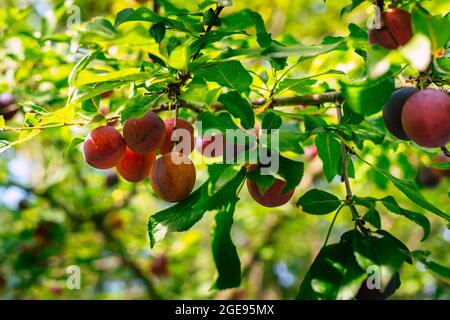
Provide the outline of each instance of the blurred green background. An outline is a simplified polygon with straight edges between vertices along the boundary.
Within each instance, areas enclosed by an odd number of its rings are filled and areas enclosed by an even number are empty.
[[[35,139],[0,154],[0,298],[7,299],[138,299],[156,298],[179,299],[215,298],[236,299],[290,299],[294,297],[305,274],[324,241],[332,216],[314,216],[305,214],[293,204],[300,195],[313,186],[343,195],[344,191],[339,180],[328,185],[321,172],[321,162],[317,157],[306,161],[305,177],[290,204],[274,209],[265,208],[255,203],[244,188],[236,210],[232,235],[241,259],[244,275],[241,288],[219,292],[209,290],[215,272],[210,250],[210,230],[214,214],[209,213],[188,232],[169,234],[150,251],[147,233],[148,216],[169,205],[154,196],[148,181],[133,185],[108,172],[94,170],[84,163],[81,152],[75,150],[63,160],[63,149],[73,136],[86,136],[88,128],[64,128],[44,131]],[[13,92],[21,102],[61,109],[67,97],[67,78],[79,55],[74,48],[76,41],[61,41],[68,35],[76,39],[83,26],[66,26],[74,4],[79,8],[83,23],[99,15],[111,19],[123,8],[141,6],[135,0],[25,1],[6,1],[0,3],[0,92]],[[350,14],[340,17],[340,11],[350,0],[329,1],[315,0],[277,0],[235,1],[235,5],[225,10],[223,15],[246,8],[260,12],[265,18],[268,30],[279,40],[293,37],[305,44],[319,44],[326,35],[347,35],[347,25],[352,22],[365,27],[372,12],[367,2]],[[411,249],[430,250],[434,261],[450,266],[450,232],[442,221],[429,214],[433,229],[428,240],[421,242],[422,230],[405,219],[382,211],[382,226],[400,239]],[[399,144],[394,151],[389,145],[371,146],[365,149],[367,159],[405,178],[415,179],[418,166],[429,164],[433,155],[405,144]],[[402,285],[392,299],[450,299],[449,282],[429,272],[421,264],[405,265],[401,271]],[[373,171],[355,161],[357,179],[352,180],[354,193],[361,196],[378,196],[395,195],[401,206],[423,212]],[[296,69],[299,74],[311,72],[323,66],[349,71],[354,70],[361,63],[356,54],[345,52],[322,56]],[[435,188],[421,190],[426,198],[445,212],[450,212],[448,197],[450,183],[448,178]],[[66,289],[66,267],[77,264],[81,269],[81,290]],[[350,212],[339,215],[331,237],[332,242],[352,226]],[[435,14],[442,14],[449,8],[449,1],[424,1],[422,5]],[[126,94],[117,90],[110,99],[101,101],[112,110],[125,101]],[[122,50],[122,59],[131,64],[140,57],[138,51]],[[195,1],[173,0],[173,4],[196,12]],[[206,177],[205,164],[197,167],[199,185]],[[19,113],[12,122],[20,126],[24,115]],[[8,133],[0,133],[0,139],[8,139]],[[153,7],[152,1],[141,5]],[[51,40],[43,37],[56,34]],[[109,52],[118,52],[113,46]]]

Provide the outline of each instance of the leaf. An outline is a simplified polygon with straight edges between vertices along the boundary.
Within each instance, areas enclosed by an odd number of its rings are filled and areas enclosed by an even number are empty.
[[[342,40],[341,42],[311,46],[303,45],[299,44],[290,46],[283,46],[272,42],[270,46],[264,50],[261,54],[264,56],[273,58],[290,57],[288,56],[300,57],[301,61],[307,58],[312,58],[335,50],[347,48],[345,44]]]
[[[224,134],[226,134],[226,130],[229,129],[234,130],[238,130],[238,128],[232,119],[228,112],[210,113],[212,112],[203,112],[199,117],[199,121],[201,121],[202,126],[201,131],[202,133],[208,130],[215,129],[219,130]]]
[[[67,159],[68,156],[70,152],[74,149],[80,144],[84,142],[84,138],[74,137],[66,146],[64,149],[63,154],[63,159]]]
[[[379,200],[388,210],[396,214],[401,215],[421,226],[423,230],[423,236],[421,240],[422,242],[429,236],[430,232],[430,223],[428,219],[424,215],[405,209],[401,208],[392,196],[388,196]]]
[[[327,214],[334,211],[341,205],[341,201],[334,195],[325,191],[320,190],[316,189],[312,189],[307,192],[297,201],[296,205],[301,206],[303,211],[307,213],[319,215]]]
[[[219,97],[218,101],[222,103],[225,109],[231,113],[235,117],[240,119],[242,126],[246,129],[252,129],[255,124],[255,116],[252,108],[249,102],[245,99],[236,91],[232,91],[225,94],[223,94]]]
[[[446,162],[435,162],[431,163],[431,166],[438,169],[443,170],[450,170],[450,161]]]
[[[415,257],[415,258],[423,264],[424,264],[426,268],[430,270],[436,274],[448,280],[450,280],[450,268],[447,267],[428,259],[427,256],[431,253],[417,250],[410,253]]]
[[[173,68],[182,71],[186,73],[189,67],[189,64],[191,55],[190,51],[190,47],[182,45],[183,46],[179,46],[172,51],[170,55],[168,60],[168,64]]]
[[[298,293],[295,299],[304,300],[321,300],[350,299],[354,297],[358,291],[362,281],[368,276],[365,272],[357,263],[353,253],[353,239],[357,232],[353,230],[345,233],[341,238],[339,243],[328,245],[322,248],[308,271],[301,285]]]
[[[364,220],[368,222],[378,229],[382,228],[381,227],[381,220],[379,212],[374,208],[376,207],[371,207],[363,217],[363,221]]]
[[[260,46],[264,48],[269,46],[270,45],[272,41],[271,34],[266,31],[266,29],[263,18],[262,17],[259,13],[252,11],[250,15],[254,23],[256,29],[257,41]]]
[[[160,42],[164,39],[166,32],[166,28],[164,22],[159,22],[151,26],[149,31],[151,36],[154,38],[157,43],[162,43]]]
[[[324,173],[328,182],[331,182],[338,173],[338,168],[339,160],[341,157],[341,149],[339,141],[335,138],[334,138],[332,134],[325,132],[326,133],[321,133],[316,136],[315,143],[317,147],[318,154],[323,163],[323,167]]]
[[[389,77],[385,77],[377,80],[368,80],[358,83],[348,83],[340,81],[343,96],[350,109],[359,114],[369,116],[379,112],[390,97],[391,94],[394,90],[394,82],[390,74]]]
[[[283,91],[288,90],[293,91],[299,93],[309,93],[308,91],[310,86],[316,83],[316,80],[312,79],[318,77],[325,75],[341,75],[345,73],[338,70],[332,70],[332,69],[321,73],[306,77],[293,79],[291,78],[285,78],[278,86],[276,92],[278,94]]]
[[[86,68],[89,64],[89,63],[93,61],[102,50],[102,48],[97,49],[97,50],[87,53],[83,58],[79,60],[72,70],[68,77],[68,82],[69,86],[74,86],[74,84],[80,72]]]
[[[212,234],[212,252],[218,275],[212,286],[213,289],[223,290],[230,288],[239,287],[241,282],[241,274],[239,257],[236,248],[231,239],[231,229],[233,222],[233,216],[238,198],[234,198],[221,210],[216,214],[215,223]]]
[[[268,132],[271,130],[275,130],[280,128],[282,124],[282,118],[278,115],[273,112],[267,112],[264,117],[261,126],[263,130],[267,130]]]
[[[127,119],[132,118],[141,118],[144,114],[150,110],[153,105],[158,101],[159,95],[155,94],[146,96],[142,95],[136,96],[128,100],[122,111],[120,115],[122,123],[126,121]]]
[[[436,207],[431,203],[427,200],[422,195],[415,184],[411,181],[403,180],[395,177],[386,171],[376,167],[373,167],[376,171],[380,173],[390,180],[394,185],[398,189],[412,201],[420,206],[425,209],[449,221],[450,221],[450,216]]]
[[[303,176],[304,170],[304,163],[302,162],[292,160],[280,155],[279,156],[279,163],[278,174],[287,182],[281,193],[285,193],[293,189],[299,185]]]
[[[195,74],[202,77],[206,80],[210,82],[215,82],[223,86],[236,90],[240,92],[247,90],[253,81],[251,76],[248,71],[244,68],[240,62],[236,61],[228,61],[219,63],[207,65],[195,71]]]
[[[131,8],[127,8],[119,12],[116,16],[114,26],[116,28],[122,24],[126,22],[135,21],[140,21],[151,22],[155,23],[162,22],[164,19],[160,16],[147,8],[142,7],[135,10]]]
[[[447,43],[450,39],[450,30],[449,17],[435,16],[431,15],[420,8],[415,8],[412,13],[412,22],[414,34],[420,33],[425,35],[431,40],[432,46],[432,51],[434,52],[441,48],[446,48]]]
[[[207,26],[219,26],[221,25],[221,21],[219,17],[212,8],[210,8],[204,13],[203,18],[203,24]]]
[[[148,231],[151,249],[153,248],[157,241],[163,237],[164,237],[167,232],[178,232],[185,231],[189,229],[202,218],[203,215],[206,210],[200,207],[195,207],[195,204],[200,200],[202,191],[205,185],[205,183],[195,191],[186,199],[174,205],[151,216],[148,223]]]
[[[352,11],[366,0],[352,0],[352,2],[343,8],[342,9],[340,13],[340,16],[344,16],[343,15],[351,12]]]

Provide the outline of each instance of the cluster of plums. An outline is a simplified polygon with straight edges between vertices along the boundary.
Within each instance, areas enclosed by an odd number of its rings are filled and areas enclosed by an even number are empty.
[[[372,28],[369,32],[369,43],[379,45],[387,49],[395,49],[408,43],[413,35],[411,17],[411,13],[399,8],[390,8],[381,13],[380,29]]]
[[[0,95],[0,115],[2,115],[3,116],[5,120],[9,120],[13,118],[15,116],[19,109],[16,103],[16,99],[15,98],[12,94],[8,93],[4,93]]]
[[[424,90],[420,90],[416,88],[402,88],[394,92],[385,106],[383,112],[384,121],[387,128],[396,138],[403,140],[411,140],[421,146],[429,148],[442,147],[446,145],[450,140],[450,99],[449,95],[438,90],[429,88]]]
[[[131,118],[125,121],[123,128],[123,136],[118,130],[111,126],[102,126],[95,129],[89,134],[84,143],[83,150],[85,161],[94,168],[101,169],[107,169],[115,167],[120,175],[126,180],[132,182],[139,182],[149,177],[154,191],[159,197],[169,202],[178,202],[186,198],[193,189],[196,178],[196,172],[193,164],[186,154],[177,150],[171,140],[175,119],[169,119],[164,122],[158,115],[150,111],[141,118]],[[183,128],[190,131],[193,145],[193,127],[185,120],[177,119],[177,128]],[[156,150],[162,156],[156,159]]]
[[[129,182],[137,182],[142,181],[149,177],[154,191],[162,199],[169,202],[178,202],[183,200],[192,192],[196,179],[196,172],[194,164],[188,157],[194,148],[207,157],[214,157],[223,156],[226,160],[229,143],[222,135],[205,136],[194,138],[194,128],[187,120],[171,118],[164,121],[155,113],[150,111],[141,118],[131,118],[126,120],[123,126],[123,135],[115,127],[107,125],[99,127],[90,132],[83,145],[84,160],[91,166],[98,169],[109,169],[115,167],[120,175]],[[268,188],[259,187],[255,181],[247,179],[247,187],[252,197],[260,204],[267,207],[275,207],[287,203],[292,197],[294,190],[282,192],[285,185],[284,180],[278,179]],[[245,151],[246,147],[241,145],[232,145],[233,155],[237,155]],[[177,135],[178,129],[183,129],[189,134]],[[249,171],[256,169],[258,165],[251,165]],[[112,186],[116,181],[107,183]],[[161,156],[157,159],[157,150]],[[183,143],[184,148],[178,148]],[[182,141],[188,137],[189,141]]]

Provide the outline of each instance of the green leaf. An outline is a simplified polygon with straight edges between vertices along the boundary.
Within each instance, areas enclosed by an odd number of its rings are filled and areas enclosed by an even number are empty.
[[[335,244],[328,245],[322,248],[308,271],[301,285],[298,293],[296,299],[305,300],[320,300],[352,299],[358,291],[362,281],[368,276],[365,272],[357,263],[353,253],[353,247],[352,242],[357,232],[353,230],[342,235],[340,242]]]
[[[261,47],[265,48],[269,46],[270,45],[272,41],[271,34],[266,31],[266,29],[263,18],[262,17],[259,13],[251,11],[250,15],[254,23],[256,29],[257,41],[260,46]]]
[[[195,191],[187,198],[181,202],[174,205],[151,216],[148,223],[148,231],[151,248],[153,248],[157,241],[164,237],[167,232],[178,232],[185,231],[189,229],[202,218],[203,215],[206,210],[200,207],[195,207],[195,205],[200,199],[205,183]]]
[[[238,128],[231,118],[231,115],[227,112],[212,113],[210,112],[204,112],[199,116],[199,120],[202,124],[202,133],[208,130],[212,129],[216,129],[220,131],[225,135],[227,129],[238,130]]]
[[[358,83],[347,83],[340,80],[340,84],[342,89],[342,94],[350,109],[359,114],[369,116],[379,112],[390,97],[391,94],[394,90],[394,82],[390,74],[389,77],[385,77],[377,80],[368,80]]]
[[[366,0],[352,0],[352,2],[346,6],[342,8],[341,13],[340,11],[340,16],[342,16],[346,14],[351,12],[352,11]]]
[[[179,46],[172,51],[169,57],[168,64],[173,68],[182,71],[186,73],[189,67],[190,59],[191,57],[190,48],[189,46],[181,45],[183,46]]]
[[[364,220],[368,222],[378,229],[381,228],[381,220],[379,212],[374,208],[376,207],[371,207],[363,217],[363,221]]]
[[[446,162],[435,162],[431,163],[431,166],[438,169],[443,170],[450,170],[450,161]]]
[[[447,267],[428,259],[430,252],[429,252],[417,250],[410,253],[415,257],[413,258],[415,258],[423,264],[424,264],[426,268],[438,275],[448,280],[450,280],[450,268]]]
[[[219,17],[212,8],[210,8],[204,13],[203,18],[203,24],[207,26],[219,26],[221,25],[221,21]]]
[[[236,61],[228,61],[219,63],[207,65],[195,71],[195,74],[202,77],[206,80],[210,82],[215,82],[223,86],[242,92],[247,90],[251,84],[253,80],[251,76],[248,71],[244,68],[240,62]]]
[[[339,141],[331,134],[327,132],[317,134],[315,141],[316,147],[317,145],[318,154],[323,163],[323,167],[324,173],[328,182],[331,182],[338,173],[339,172],[338,168],[339,160],[341,157],[341,149]]]
[[[346,47],[345,43],[342,41],[335,43],[309,46],[300,44],[289,46],[283,46],[272,42],[270,46],[264,50],[261,54],[268,57],[274,58],[289,57],[289,56],[300,57],[301,60],[304,60],[308,58],[312,58],[320,55],[328,53],[335,50],[341,49],[345,49]]]
[[[450,39],[450,20],[449,16],[441,17],[443,16],[433,16],[423,10],[423,9],[417,8],[412,11],[412,22],[414,34],[421,33],[425,35],[431,40],[433,52],[441,48],[446,48],[447,44]]]
[[[273,112],[267,112],[264,117],[262,123],[262,129],[267,130],[275,130],[280,128],[282,124],[282,118],[278,115]]]
[[[79,60],[72,70],[68,77],[68,80],[69,86],[74,86],[76,80],[80,72],[86,68],[89,64],[91,62],[95,59],[102,50],[102,48],[97,49],[97,50],[87,53],[83,58]]]
[[[279,168],[277,173],[286,181],[286,184],[282,191],[282,193],[288,192],[298,186],[300,183],[304,173],[304,163],[286,158],[286,157],[279,155]]]
[[[449,221],[450,221],[450,216],[436,207],[431,203],[427,200],[424,197],[420,192],[415,184],[411,181],[403,180],[395,177],[386,171],[379,168],[372,166],[375,170],[390,180],[394,185],[398,189],[412,201],[420,206],[425,209]],[[364,160],[363,161],[370,165],[369,163]]]
[[[288,90],[298,93],[309,93],[310,86],[314,85],[317,81],[312,78],[319,77],[325,75],[341,75],[345,73],[338,70],[329,70],[318,74],[301,78],[286,78],[279,84],[275,93],[279,93]]]
[[[159,22],[155,24],[150,28],[150,35],[154,38],[157,43],[162,43],[160,42],[164,39],[166,32],[166,28],[164,22]]]
[[[77,147],[79,145],[84,142],[84,138],[74,137],[66,146],[64,149],[63,154],[63,159],[67,159],[67,158],[71,151]]]
[[[252,129],[255,124],[255,116],[252,108],[249,102],[245,99],[236,91],[232,91],[225,94],[223,94],[219,97],[218,101],[222,103],[225,109],[231,113],[235,117],[240,119],[242,126],[246,129]]]
[[[132,118],[141,118],[144,114],[150,110],[153,105],[158,101],[159,95],[155,94],[145,96],[139,95],[132,98],[128,100],[125,106],[120,115],[122,123],[126,121],[127,119]]]
[[[234,198],[221,210],[216,214],[215,223],[212,234],[212,252],[218,275],[212,286],[213,289],[222,290],[230,288],[239,287],[241,282],[240,260],[235,246],[232,241],[231,236],[231,229],[233,222],[233,216],[238,198]]]
[[[325,191],[320,190],[316,189],[312,189],[307,192],[297,201],[296,205],[301,206],[303,211],[311,214],[320,215],[327,214],[334,211],[341,205],[341,201],[334,195]]]

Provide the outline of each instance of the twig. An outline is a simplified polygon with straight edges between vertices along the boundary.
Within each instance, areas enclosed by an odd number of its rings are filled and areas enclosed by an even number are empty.
[[[442,147],[441,148],[442,151],[446,157],[450,158],[450,151],[446,146],[444,146]]]
[[[160,7],[158,1],[159,0],[153,0],[153,10],[155,13],[159,13],[159,9]]]
[[[201,51],[204,47],[205,46],[205,42],[203,40],[199,46],[198,50],[192,55],[191,60],[192,61],[193,61],[197,58]],[[224,8],[225,7],[219,6],[218,5],[214,13],[218,17]],[[213,25],[209,25],[206,30],[203,36],[204,38],[208,32],[212,30]]]

